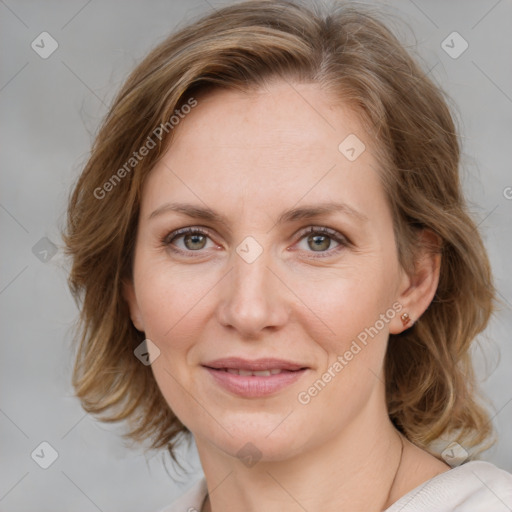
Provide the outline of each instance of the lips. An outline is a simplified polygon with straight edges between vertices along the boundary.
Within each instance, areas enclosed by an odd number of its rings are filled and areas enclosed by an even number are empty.
[[[202,364],[211,376],[214,382],[230,393],[246,398],[260,398],[275,394],[294,383],[306,373],[308,367],[295,362],[280,359],[268,358],[253,360],[248,360],[240,358],[225,358]]]
[[[247,372],[255,372],[279,370],[284,371],[295,371],[308,368],[304,365],[286,360],[273,358],[262,358],[255,360],[250,360],[233,357],[231,358],[218,359],[204,364],[202,365],[206,367],[218,370],[235,370]]]
[[[226,369],[221,369],[218,371],[226,371],[227,373],[244,376],[260,376],[265,377],[278,374],[288,370],[277,369],[265,370],[253,371],[241,369],[228,368]]]

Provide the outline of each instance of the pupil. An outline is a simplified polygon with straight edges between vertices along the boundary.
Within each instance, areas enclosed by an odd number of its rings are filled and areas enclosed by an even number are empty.
[[[195,234],[189,235],[191,234],[187,235],[186,235],[184,240],[185,244],[188,249],[201,249],[203,248],[205,244],[206,238],[204,235],[199,234]]]
[[[311,249],[315,251],[328,249],[330,245],[330,239],[328,236],[322,235],[311,235],[308,239],[308,243]]]

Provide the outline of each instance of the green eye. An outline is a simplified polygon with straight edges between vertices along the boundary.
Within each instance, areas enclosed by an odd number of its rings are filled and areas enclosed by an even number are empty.
[[[314,251],[324,251],[329,249],[331,245],[331,239],[329,236],[317,234],[313,234],[307,237],[307,242],[309,247]]]
[[[331,256],[350,245],[349,240],[337,231],[327,227],[319,227],[311,226],[304,230],[299,235],[300,239],[297,245],[300,250],[309,253],[317,253],[318,257],[324,257]]]
[[[195,233],[193,234],[182,235],[184,244],[189,250],[199,250],[204,248],[208,238],[204,235]]]
[[[215,245],[207,232],[199,228],[184,228],[173,232],[166,236],[162,241],[164,245],[177,252],[184,254],[190,254]]]
[[[300,250],[307,253],[317,253],[319,257],[324,257],[331,256],[344,248],[350,245],[349,240],[335,230],[325,227],[316,227],[312,226],[304,230],[301,234],[297,245]],[[216,244],[212,241],[208,232],[204,231],[200,228],[183,228],[168,235],[162,240],[163,244],[176,252],[186,255],[192,256],[194,252],[198,253],[204,249],[212,248],[211,244],[216,248]]]

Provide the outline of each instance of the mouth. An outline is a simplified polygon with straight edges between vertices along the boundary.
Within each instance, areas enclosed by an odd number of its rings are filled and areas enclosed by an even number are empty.
[[[302,364],[280,359],[268,358],[253,360],[248,360],[240,358],[226,358],[209,362],[202,365],[209,373],[217,384],[232,394],[248,398],[255,398],[267,396],[274,394],[295,382],[310,368]]]
[[[254,376],[267,377],[272,375],[276,375],[281,373],[290,371],[291,370],[279,369],[264,370],[254,371],[241,369],[227,368],[210,368],[219,371],[224,371],[231,374],[243,376]]]
[[[235,357],[231,357],[216,360],[203,364],[203,366],[216,370],[223,370],[230,371],[230,370],[255,373],[264,371],[265,372],[295,371],[307,368],[307,366],[283,359],[269,358],[260,358],[255,360],[251,360]]]

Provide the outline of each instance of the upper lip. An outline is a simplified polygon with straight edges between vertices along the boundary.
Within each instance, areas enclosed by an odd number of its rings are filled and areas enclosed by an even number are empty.
[[[292,371],[294,371],[306,368],[306,366],[301,364],[281,359],[269,358],[262,358],[251,360],[235,357],[231,357],[229,358],[217,359],[203,364],[203,366],[215,369],[236,369],[250,371],[258,371],[278,369]]]

